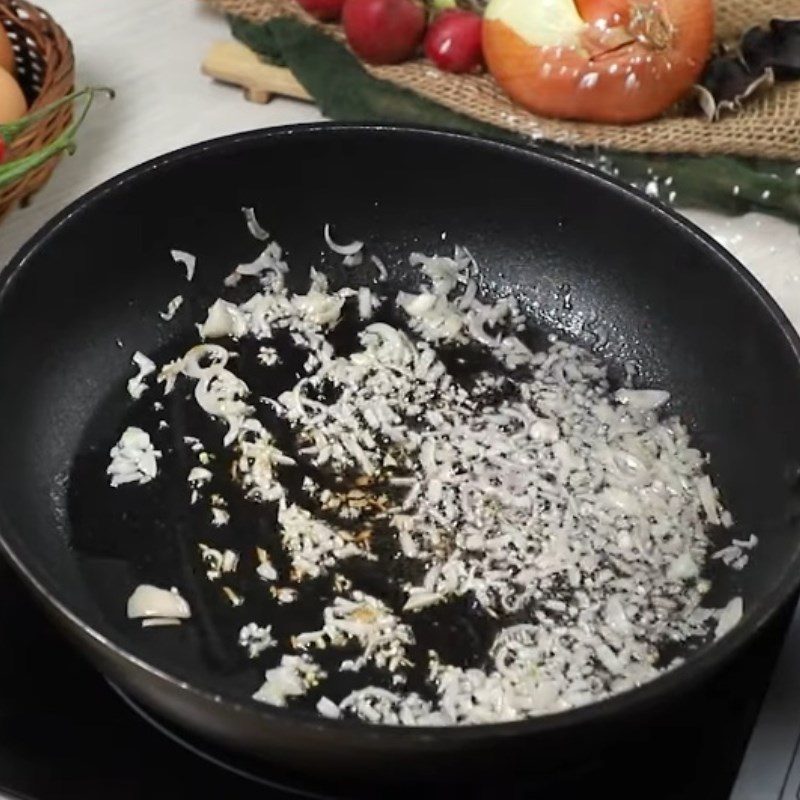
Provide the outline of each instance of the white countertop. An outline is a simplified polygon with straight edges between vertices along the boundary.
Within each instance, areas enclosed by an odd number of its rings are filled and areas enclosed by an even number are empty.
[[[119,93],[114,103],[98,102],[80,135],[78,152],[63,163],[29,208],[18,210],[3,221],[0,239],[0,265],[4,265],[28,237],[67,203],[114,174],[154,156],[188,144],[229,133],[268,126],[315,121],[322,118],[316,108],[308,104],[278,99],[267,105],[248,104],[237,89],[216,84],[199,73],[199,64],[212,41],[228,38],[226,22],[194,0],[38,0],[65,28],[74,42],[78,64],[78,84],[112,85]],[[685,212],[735,253],[773,294],[800,330],[800,237],[796,226],[759,214],[730,219],[710,212]]]

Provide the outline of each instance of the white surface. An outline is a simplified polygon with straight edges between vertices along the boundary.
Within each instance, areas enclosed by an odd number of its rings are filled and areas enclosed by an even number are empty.
[[[114,103],[98,102],[80,135],[78,153],[61,164],[52,179],[28,209],[19,210],[3,221],[0,237],[0,266],[5,264],[21,244],[64,205],[110,176],[151,157],[193,142],[237,131],[275,125],[320,120],[319,112],[311,105],[279,99],[265,106],[245,102],[239,90],[215,84],[199,73],[199,64],[212,41],[228,36],[225,21],[194,0],[38,0],[65,26],[75,45],[79,69],[79,84],[111,85],[119,93]],[[800,329],[800,237],[795,226],[759,214],[731,220],[708,212],[689,212],[689,216],[733,250],[774,295]]]
[[[779,302],[798,330],[800,330],[800,237],[797,226],[788,223],[776,218],[760,214],[749,214],[743,217],[731,218],[705,211],[685,212],[695,222],[702,227],[733,253],[748,267]]]

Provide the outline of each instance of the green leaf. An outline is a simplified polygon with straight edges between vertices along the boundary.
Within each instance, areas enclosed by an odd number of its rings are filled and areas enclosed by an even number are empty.
[[[609,156],[609,161],[618,172],[619,177],[641,188],[652,182],[658,184],[660,199],[685,207],[704,207],[734,215],[756,210],[800,223],[800,176],[796,163],[717,156],[710,157],[688,156],[641,156],[625,153],[616,153]]]
[[[229,15],[228,19],[233,36],[259,55],[265,62],[282,67],[287,66],[280,47],[274,36],[270,25],[256,25],[244,19]]]

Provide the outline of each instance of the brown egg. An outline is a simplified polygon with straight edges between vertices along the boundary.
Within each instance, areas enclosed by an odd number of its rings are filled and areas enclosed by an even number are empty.
[[[12,44],[4,28],[0,25],[0,67],[13,75],[15,72],[15,59]]]
[[[12,122],[24,116],[27,111],[27,103],[21,88],[13,76],[4,70],[0,69],[0,124]]]

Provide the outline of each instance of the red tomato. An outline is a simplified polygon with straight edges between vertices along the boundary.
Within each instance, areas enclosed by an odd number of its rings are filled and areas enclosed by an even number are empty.
[[[364,60],[373,64],[395,64],[408,59],[413,55],[424,35],[426,24],[426,16],[423,6],[414,0],[345,0],[342,16],[343,23],[348,42],[353,51]]]
[[[453,9],[445,11],[438,15],[429,27],[425,37],[424,45],[426,56],[440,69],[448,72],[461,73],[473,71],[483,64],[482,40],[482,17],[478,14],[464,10]]]

